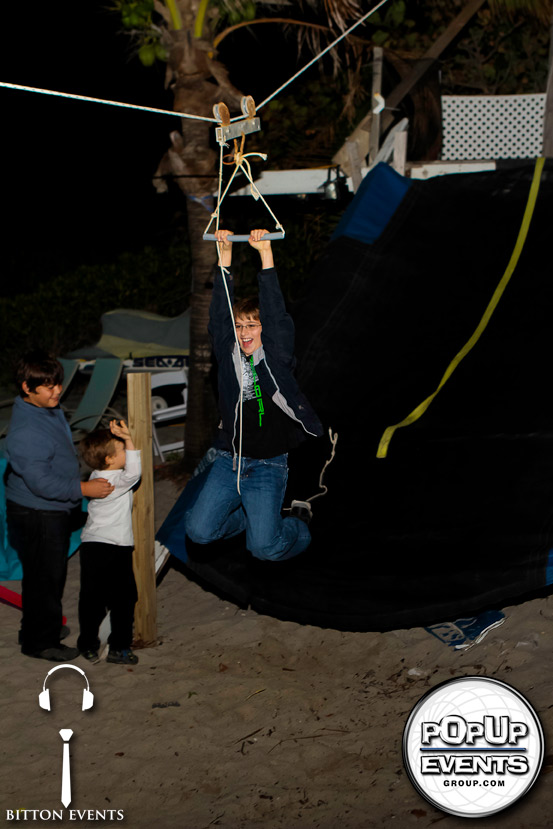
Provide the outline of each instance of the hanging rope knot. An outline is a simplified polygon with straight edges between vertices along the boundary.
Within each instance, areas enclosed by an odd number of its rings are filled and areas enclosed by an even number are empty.
[[[245,136],[243,133],[239,147],[238,140],[234,138],[234,150],[222,156],[222,163],[227,166],[233,165],[234,164],[236,168],[235,173],[240,169],[249,177],[251,174],[251,166],[246,160],[247,158],[255,156],[265,161],[267,160],[267,154],[259,152],[244,153]]]

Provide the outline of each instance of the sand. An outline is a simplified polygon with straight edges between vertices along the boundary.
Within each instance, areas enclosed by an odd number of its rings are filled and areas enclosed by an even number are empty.
[[[504,680],[523,693],[537,710],[548,742],[553,728],[553,682],[553,598],[542,598],[504,609],[507,621],[467,652],[456,652],[421,628],[383,633],[347,633],[275,620],[237,607],[212,595],[169,566],[158,588],[158,645],[138,652],[140,663],[133,667],[75,660],[86,673],[95,699],[93,709],[81,711],[83,677],[71,670],[58,671],[48,679],[52,711],[41,710],[37,699],[52,663],[22,656],[16,643],[20,611],[0,603],[2,682],[0,821],[14,825],[10,811],[20,809],[19,820],[91,826],[101,823],[131,827],[256,829],[260,827],[343,829],[374,827],[467,827],[467,819],[449,816],[431,806],[413,787],[403,767],[401,751],[402,731],[411,708],[426,691],[450,677],[479,674]],[[486,827],[550,828],[552,756],[547,758],[534,788],[512,808],[484,820]],[[64,610],[71,628],[68,645],[77,642],[78,554],[70,560]],[[68,810],[61,805],[62,728],[72,728],[71,749],[72,800]],[[156,522],[159,526],[179,492],[169,479],[156,482]],[[18,582],[3,583],[18,590]]]

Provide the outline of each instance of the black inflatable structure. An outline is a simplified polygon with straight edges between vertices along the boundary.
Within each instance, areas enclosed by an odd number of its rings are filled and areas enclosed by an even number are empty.
[[[546,164],[528,236],[515,272],[483,335],[418,421],[396,431],[385,459],[375,457],[384,428],[400,421],[435,390],[447,366],[474,331],[510,259],[518,235],[534,172],[534,163],[505,163],[492,173],[443,176],[424,181],[407,181],[384,167],[363,183],[317,268],[307,300],[294,312],[297,334],[298,379],[324,424],[339,434],[335,458],[325,476],[329,494],[313,501],[312,544],[308,551],[290,562],[268,563],[253,560],[240,538],[201,549],[187,549],[181,522],[184,506],[202,476],[192,479],[157,537],[183,562],[186,572],[209,588],[259,612],[294,621],[347,630],[386,630],[444,621],[513,602],[547,589],[553,578],[553,396],[551,391],[553,288],[553,162]],[[331,448],[327,439],[304,444],[292,457],[287,500],[316,494],[319,472]]]

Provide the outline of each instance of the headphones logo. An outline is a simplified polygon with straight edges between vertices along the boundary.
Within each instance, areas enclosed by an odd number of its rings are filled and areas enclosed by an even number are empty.
[[[58,670],[66,668],[74,670],[80,673],[84,678],[87,686],[83,691],[82,706],[82,710],[85,711],[93,707],[94,697],[90,689],[88,679],[82,669],[72,664],[63,664],[56,666],[49,671],[44,680],[42,693],[39,694],[39,706],[47,711],[51,711],[50,696],[49,690],[46,687],[47,681],[51,674]],[[63,805],[67,808],[71,800],[70,758],[69,751],[69,741],[74,732],[70,729],[61,729],[59,732],[63,742],[63,755],[61,801]]]
[[[71,664],[64,664],[56,666],[49,671],[46,676],[43,685],[43,689],[39,696],[39,704],[41,708],[49,711],[51,710],[49,690],[46,687],[47,680],[55,671],[66,668],[74,670],[80,673],[85,679],[87,686],[83,691],[82,708],[83,711],[87,710],[93,707],[94,697],[90,689],[89,683],[85,673],[81,668]]]

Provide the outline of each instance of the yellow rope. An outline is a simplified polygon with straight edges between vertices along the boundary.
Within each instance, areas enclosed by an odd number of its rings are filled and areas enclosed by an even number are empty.
[[[474,333],[449,364],[436,390],[422,402],[402,421],[386,428],[380,441],[377,452],[377,458],[386,458],[389,444],[396,429],[410,425],[421,417],[462,360],[471,350],[477,342],[487,325],[517,265],[524,246],[536,203],[545,158],[537,158],[533,178],[524,214],[518,236],[511,258],[503,275]]]

